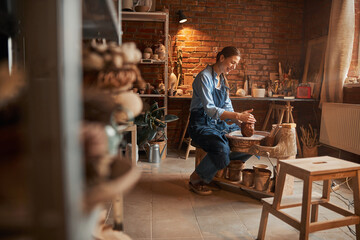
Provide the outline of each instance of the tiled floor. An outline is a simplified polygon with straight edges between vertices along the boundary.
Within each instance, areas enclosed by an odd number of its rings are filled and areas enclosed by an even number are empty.
[[[132,191],[125,196],[124,205],[124,224],[125,232],[134,240],[162,239],[167,240],[213,240],[256,239],[259,225],[262,206],[260,202],[241,190],[233,192],[222,190],[215,192],[210,196],[200,196],[188,190],[187,182],[190,174],[194,168],[194,154],[187,160],[178,156],[178,153],[169,153],[167,158],[157,165],[139,161],[138,166],[143,172],[141,179]],[[270,214],[266,234],[266,239],[286,240],[293,239],[298,239],[299,235],[297,231]],[[347,227],[317,232],[310,235],[310,239],[317,240],[324,239],[355,239]],[[332,219],[336,217],[334,213],[320,207],[319,220]],[[344,184],[337,192],[352,202],[351,191]],[[347,209],[346,201],[339,195],[331,193],[332,201]],[[246,164],[251,167],[254,162],[261,162],[270,165],[266,158],[259,160],[253,156]],[[300,208],[287,209],[287,212],[295,217],[300,218]],[[301,192],[303,183],[299,180],[295,180],[295,192]],[[314,189],[320,193],[320,185],[316,182]]]

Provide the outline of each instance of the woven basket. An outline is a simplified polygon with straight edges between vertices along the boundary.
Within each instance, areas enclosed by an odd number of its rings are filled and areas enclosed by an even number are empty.
[[[241,133],[241,131],[235,131],[225,135],[229,141],[229,144],[231,151],[240,152],[248,152],[249,148],[254,145],[260,145],[261,140],[262,140],[270,133],[261,131],[255,131],[254,135],[250,137],[243,137]]]

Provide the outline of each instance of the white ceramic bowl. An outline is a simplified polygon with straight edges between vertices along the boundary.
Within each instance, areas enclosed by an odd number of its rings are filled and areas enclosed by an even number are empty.
[[[255,88],[257,89],[252,89],[252,97],[265,97],[265,89],[263,88]]]

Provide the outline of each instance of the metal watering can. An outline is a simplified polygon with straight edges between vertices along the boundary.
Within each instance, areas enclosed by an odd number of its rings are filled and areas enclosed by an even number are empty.
[[[151,163],[160,163],[162,157],[167,144],[165,144],[164,148],[162,150],[160,154],[160,149],[159,144],[149,144],[149,154],[148,161]]]

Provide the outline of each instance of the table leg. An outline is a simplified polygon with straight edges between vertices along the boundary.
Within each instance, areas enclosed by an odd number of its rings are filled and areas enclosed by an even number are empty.
[[[313,204],[311,207],[311,222],[317,222],[318,218],[318,214],[319,204]]]
[[[331,181],[329,180],[324,180],[323,183],[323,189],[322,198],[326,199],[327,201],[328,202],[330,198],[331,186]]]
[[[285,167],[280,167],[279,173],[279,177],[278,177],[275,189],[273,204],[272,204],[274,209],[279,210],[283,193],[285,183],[286,175],[286,170],[283,168]]]
[[[263,240],[265,236],[266,229],[268,220],[269,212],[266,205],[263,205],[263,207],[262,211],[260,224],[258,234],[257,240]]]
[[[290,102],[286,102],[286,121],[287,123],[291,122],[289,121],[290,119],[291,107]]]
[[[113,229],[118,231],[122,231],[124,230],[123,221],[123,196],[124,195],[120,194],[118,196],[117,195],[113,201],[113,212],[114,224]]]
[[[183,132],[181,138],[178,148],[179,151],[181,147],[184,140],[185,135],[188,127],[190,117],[190,113],[187,119],[185,127]]]
[[[312,176],[308,178],[304,179],[303,191],[302,208],[301,213],[300,232],[300,240],[307,240],[309,235],[309,226],[311,201],[312,187]]]
[[[278,124],[281,124],[284,116],[285,109],[280,109],[281,113],[280,111],[280,114],[278,121]]]
[[[266,117],[264,121],[264,123],[262,127],[262,130],[263,132],[266,128],[270,117],[273,110],[273,107],[274,103],[270,103],[269,109],[267,113]]]
[[[358,170],[354,180],[354,187],[353,191],[354,197],[354,203],[355,215],[360,216],[360,170]],[[356,224],[355,226],[356,230],[356,239],[359,240],[360,240],[360,224]]]
[[[132,130],[131,134],[132,150],[132,162],[133,166],[136,166],[137,161],[136,163],[137,147],[137,130],[135,125],[133,132]]]

